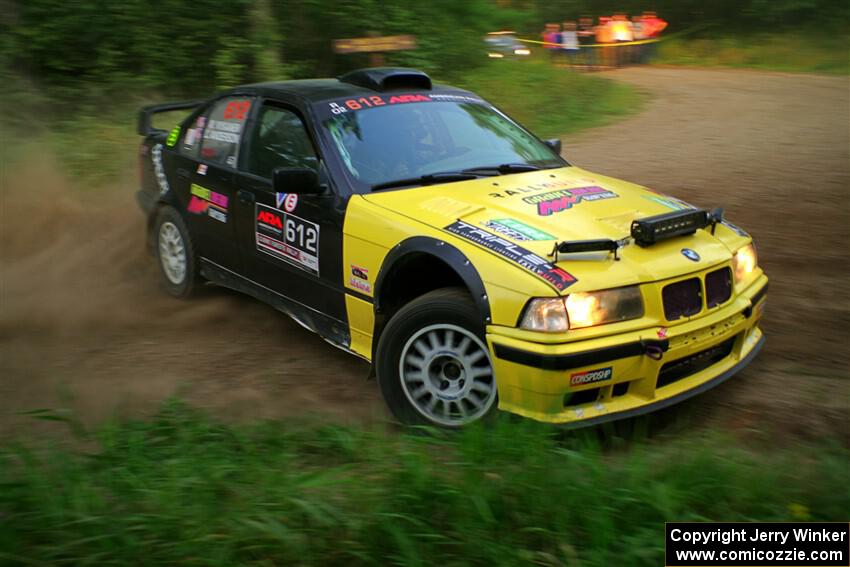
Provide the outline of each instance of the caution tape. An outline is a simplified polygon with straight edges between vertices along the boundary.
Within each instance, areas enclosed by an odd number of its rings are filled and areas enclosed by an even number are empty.
[[[624,42],[621,41],[601,44],[578,44],[578,48],[597,47],[616,47],[632,45],[640,45],[659,42],[662,38],[651,38],[653,39]],[[563,48],[563,44],[526,39],[517,38],[517,41],[547,46],[552,46],[554,47]]]

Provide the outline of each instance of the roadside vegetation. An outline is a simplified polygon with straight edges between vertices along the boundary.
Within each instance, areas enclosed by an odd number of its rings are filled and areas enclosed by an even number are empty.
[[[734,67],[786,72],[809,72],[847,75],[850,71],[850,57],[847,52],[850,39],[850,30],[839,30],[832,32],[822,29],[805,33],[797,31],[784,34],[756,34],[741,36],[703,37],[675,39],[659,43],[657,63],[664,64],[715,67]]]
[[[0,563],[68,565],[447,565],[660,565],[663,561],[664,521],[734,521],[845,520],[850,500],[846,483],[850,452],[830,445],[771,447],[754,454],[732,439],[698,433],[640,441],[597,437],[597,431],[558,433],[548,426],[508,419],[460,433],[400,433],[377,428],[335,426],[312,421],[225,425],[174,401],[150,420],[107,424],[88,438],[68,415],[37,411],[33,417],[70,422],[83,449],[5,445],[0,451]]]

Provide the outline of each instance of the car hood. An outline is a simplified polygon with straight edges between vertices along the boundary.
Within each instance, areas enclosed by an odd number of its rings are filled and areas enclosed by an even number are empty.
[[[447,240],[452,239],[453,226],[462,223],[500,236],[550,261],[555,241],[602,239],[621,240],[629,235],[632,220],[692,207],[682,201],[627,182],[589,172],[576,167],[560,168],[407,189],[372,193],[364,196],[369,202],[445,231]],[[724,227],[713,235],[706,230],[660,242],[644,249],[631,242],[620,250],[618,262],[607,252],[560,254],[556,265],[577,279],[568,291],[609,288],[664,279],[697,271],[730,259],[732,255],[730,243],[743,237]],[[681,252],[686,247],[698,253],[699,260],[690,259]]]

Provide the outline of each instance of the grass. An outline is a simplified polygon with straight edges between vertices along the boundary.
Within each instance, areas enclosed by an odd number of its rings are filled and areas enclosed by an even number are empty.
[[[632,88],[612,81],[557,69],[547,63],[538,61],[494,61],[466,76],[461,86],[471,89],[498,105],[541,137],[553,137],[598,125],[612,118],[638,109],[643,97]],[[11,164],[26,153],[26,142],[35,141],[40,148],[45,141],[49,149],[58,156],[71,177],[84,187],[97,187],[105,184],[121,182],[130,173],[134,174],[130,182],[135,182],[135,166],[139,137],[135,132],[137,111],[142,102],[106,105],[86,105],[67,115],[43,97],[36,97],[29,112],[32,118],[4,117],[0,135],[17,141],[3,148],[0,158]],[[156,126],[169,129],[186,115],[179,112],[156,116]],[[28,99],[24,94],[33,90],[33,86],[17,84],[14,90],[8,89],[0,98]]]
[[[465,76],[460,85],[479,94],[502,109],[541,138],[556,137],[607,123],[617,118],[639,111],[646,99],[645,94],[628,85],[588,74],[556,68],[544,60],[532,58],[527,60],[512,59],[492,61],[487,65]]]
[[[555,435],[551,429],[534,423],[504,421],[458,434],[392,434],[382,430],[314,424],[273,422],[238,426],[220,424],[175,401],[150,420],[105,425],[83,451],[56,447],[38,450],[19,445],[0,447],[0,563],[68,565],[450,565],[661,565],[665,520],[734,521],[845,520],[850,503],[846,480],[850,454],[839,447],[773,449],[755,456],[728,438],[705,437],[625,444],[612,452],[587,434]],[[68,419],[43,411],[41,418]]]
[[[656,63],[680,65],[749,68],[788,72],[811,72],[844,75],[850,74],[850,54],[848,50],[848,32],[831,32],[820,28],[809,33],[795,32],[780,34],[757,34],[731,37],[676,39],[660,43]]]

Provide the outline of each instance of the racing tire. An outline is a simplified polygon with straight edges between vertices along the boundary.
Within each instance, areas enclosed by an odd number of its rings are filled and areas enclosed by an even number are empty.
[[[183,219],[175,209],[169,206],[165,206],[158,211],[153,227],[154,248],[164,286],[167,292],[174,297],[184,299],[190,297],[195,290],[198,277],[198,264],[189,232]]]
[[[399,421],[408,425],[426,425],[456,429],[490,417],[497,407],[496,381],[480,315],[465,289],[445,288],[430,292],[410,302],[393,315],[381,334],[376,354],[377,377],[382,394],[389,408]]]

